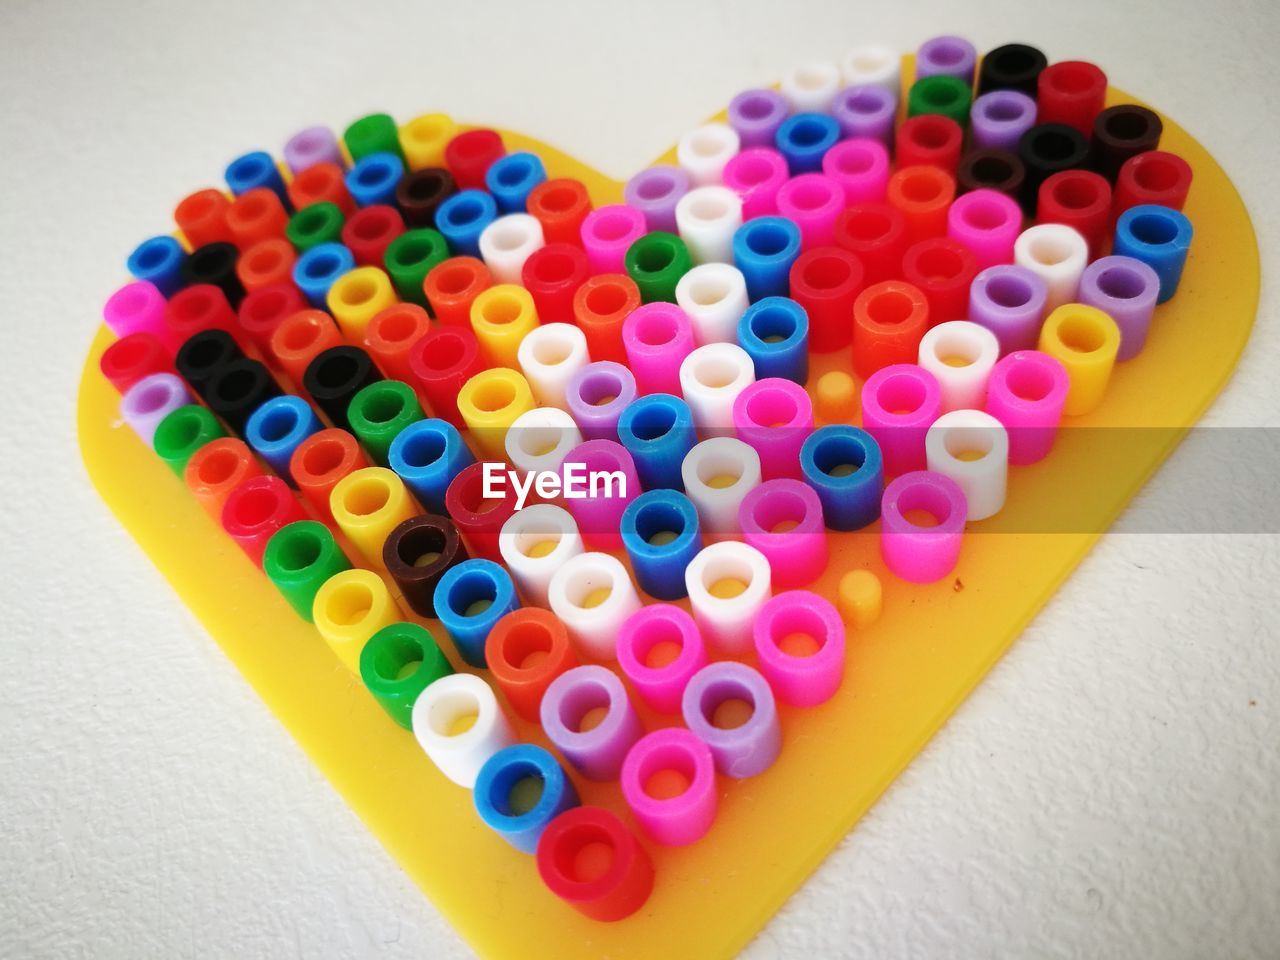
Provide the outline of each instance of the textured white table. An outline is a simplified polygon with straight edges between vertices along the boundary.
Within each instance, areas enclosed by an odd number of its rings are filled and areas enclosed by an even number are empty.
[[[965,32],[982,49],[1014,39],[1103,64],[1116,84],[1170,112],[1219,157],[1252,208],[1268,277],[1280,270],[1274,77],[1280,9],[1273,1],[1018,3],[998,12],[954,4],[744,3],[513,4],[501,12],[460,3],[433,16],[425,4],[128,4],[5,1],[0,7],[0,134],[5,156],[0,271],[4,324],[0,675],[0,956],[467,956],[464,945],[314,769],[99,502],[84,476],[72,438],[74,383],[102,300],[122,276],[123,256],[136,240],[164,228],[175,200],[194,186],[217,182],[224,162],[243,148],[278,148],[303,121],[339,124],[377,107],[403,119],[430,108],[531,132],[619,176],[635,170],[739,89],[773,78],[792,64],[877,39],[908,48],[941,31]],[[950,723],[752,945],[748,956],[1275,957],[1280,954],[1280,664],[1276,620],[1280,558],[1275,535],[1108,535]],[[1278,301],[1267,289],[1254,338],[1234,379],[1206,419],[1213,425],[1275,426],[1280,419]],[[1142,529],[1165,529],[1158,504],[1204,474],[1194,448],[1181,449],[1126,519]],[[1274,498],[1273,463],[1233,467]]]

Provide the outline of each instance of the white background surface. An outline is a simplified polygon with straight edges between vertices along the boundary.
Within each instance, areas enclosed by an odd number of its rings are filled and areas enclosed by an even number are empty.
[[[792,64],[876,39],[907,49],[940,32],[963,32],[982,50],[1013,39],[1039,44],[1055,59],[1088,58],[1103,65],[1114,83],[1170,112],[1219,157],[1252,209],[1268,278],[1280,269],[1275,84],[1280,8],[1273,0],[1222,2],[920,3],[629,3],[613,6],[348,3],[64,3],[0,0],[0,136],[4,159],[0,286],[4,333],[0,671],[0,956],[467,956],[465,946],[313,768],[88,487],[73,441],[74,386],[103,299],[122,280],[124,256],[140,238],[166,229],[174,202],[195,186],[218,183],[224,162],[247,148],[278,149],[304,121],[341,125],[375,108],[405,119],[431,108],[536,134],[620,177],[634,171],[741,88],[770,80]],[[1108,535],[950,723],[752,945],[747,956],[1280,957],[1280,660],[1276,621],[1280,560],[1276,536]],[[1209,424],[1278,425],[1276,300],[1267,288],[1254,337],[1234,379],[1209,415]],[[1196,451],[1184,447],[1150,484],[1153,498],[1196,477]],[[1253,495],[1275,497],[1274,477],[1263,475]]]

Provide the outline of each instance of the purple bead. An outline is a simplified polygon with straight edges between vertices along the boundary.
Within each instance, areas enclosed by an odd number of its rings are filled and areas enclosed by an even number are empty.
[[[540,706],[541,725],[549,740],[573,767],[588,779],[599,781],[617,778],[627,753],[644,731],[621,680],[610,670],[600,665],[586,665],[570,669],[555,679],[547,689]],[[605,714],[598,724],[585,730],[581,728],[588,713],[604,708]]]
[[[718,771],[727,776],[740,779],[761,773],[774,763],[781,749],[781,731],[773,694],[764,677],[754,669],[737,661],[720,661],[708,665],[695,674],[686,687],[682,700],[682,713],[686,726],[710,748]],[[752,707],[752,716],[739,726],[729,729],[716,726],[713,721],[716,708],[731,700],[744,701]]]
[[[975,278],[970,286],[969,320],[987,328],[995,334],[1000,345],[1001,355],[1017,350],[1035,349],[1038,341],[1048,294],[1047,282],[1030,269],[1018,265],[1002,264],[983,269]]]
[[[980,149],[998,149],[1016,153],[1018,143],[1023,134],[1035,124],[1037,116],[1037,103],[1032,97],[1014,90],[996,90],[979,96],[972,105],[970,113],[970,124],[972,147]]]
[[[312,126],[297,132],[285,145],[283,152],[285,161],[292,173],[296,174],[312,166],[326,162],[335,164],[341,168],[345,166],[337,140],[331,130],[322,126]]]
[[[893,144],[895,123],[897,111],[897,98],[885,87],[878,85],[856,85],[840,91],[833,100],[832,114],[839,124],[843,138],[868,138],[878,140],[890,149]]]
[[[122,396],[119,409],[122,418],[147,446],[151,446],[156,428],[168,414],[181,407],[193,403],[184,381],[174,374],[161,372],[144,377],[131,386]]]
[[[603,439],[618,440],[617,425],[623,410],[637,398],[636,380],[630,370],[621,364],[611,361],[597,361],[582,367],[570,378],[566,390],[566,399],[569,411],[586,440]]]
[[[965,39],[954,36],[941,36],[929,40],[920,46],[916,55],[916,79],[939,75],[955,77],[972,86],[977,60],[977,52],[973,45]]]
[[[1082,275],[1077,296],[1078,302],[1098,308],[1108,314],[1120,328],[1121,341],[1116,360],[1124,361],[1136,356],[1144,346],[1159,293],[1159,277],[1151,266],[1134,258],[1116,255],[1100,258],[1088,266]]]
[[[689,175],[677,166],[653,166],[639,172],[628,181],[624,189],[624,200],[627,205],[640,211],[644,214],[649,231],[665,231],[673,233],[677,231],[675,209],[678,201],[691,187]]]
[[[773,147],[776,131],[791,112],[789,105],[781,93],[770,89],[753,89],[741,92],[731,100],[727,111],[729,125],[739,134],[741,150],[753,147]]]

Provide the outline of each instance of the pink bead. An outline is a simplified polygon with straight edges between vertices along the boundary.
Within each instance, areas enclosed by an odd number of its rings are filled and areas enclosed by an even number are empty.
[[[843,187],[846,207],[857,204],[883,202],[886,197],[890,168],[889,153],[880,141],[864,138],[840,141],[823,156],[822,172]]]
[[[718,807],[714,760],[710,748],[689,730],[679,726],[655,731],[638,740],[628,754],[622,768],[620,780],[622,793],[638,824],[653,841],[664,846],[680,846],[692,843],[707,833],[715,818]],[[665,772],[680,776],[688,786],[678,795],[659,799],[650,794],[646,788],[654,776]]]
[[[577,446],[566,456],[562,470],[569,464],[581,464],[586,477],[598,471],[622,473],[622,490],[614,483],[610,495],[606,496],[603,487],[596,494],[586,498],[565,497],[564,502],[576,522],[585,543],[590,550],[621,550],[623,546],[621,534],[621,518],[628,504],[640,494],[641,488],[633,459],[628,451],[617,441],[595,438]]]
[[[861,396],[864,429],[876,440],[882,452],[886,474],[891,475],[922,469],[926,466],[925,437],[928,429],[941,413],[941,390],[934,375],[914,364],[894,364],[876,371],[864,384]]]
[[[796,176],[783,185],[777,194],[778,213],[796,222],[801,232],[802,248],[806,250],[832,244],[836,219],[845,207],[844,193],[841,185],[825,174],[807,173]]]
[[[1027,350],[1010,353],[995,364],[988,382],[985,410],[1005,426],[1008,433],[1009,462],[1013,464],[1030,464],[1043,459],[1051,450],[1059,427],[1070,381],[1063,364],[1053,356],[1037,351]]]
[[[742,214],[744,221],[756,217],[777,214],[777,194],[789,175],[788,166],[784,157],[777,150],[762,148],[752,148],[740,152],[725,165],[722,182],[740,196],[743,202]]]
[[[828,562],[828,545],[821,501],[812,487],[802,481],[793,479],[774,479],[757,486],[746,495],[739,507],[739,525],[746,543],[763,553],[770,566],[772,587],[785,590],[806,586],[823,574]],[[786,530],[774,532],[780,524],[791,524]]]
[[[622,332],[623,344],[629,366],[635,379],[638,394],[664,393],[681,396],[679,368],[684,358],[692,352],[695,345],[692,327],[688,317],[679,306],[666,302],[655,302],[638,307],[624,321]]]
[[[815,706],[831,698],[839,688],[843,678],[845,654],[845,628],[840,615],[831,603],[815,593],[804,590],[793,590],[773,597],[761,610],[753,626],[754,645],[761,671],[779,701],[795,706]],[[787,652],[781,647],[787,638],[797,634],[808,636],[818,648],[806,655]]]
[[[647,225],[643,211],[623,204],[601,206],[593,210],[584,218],[581,228],[582,242],[593,274],[614,273],[625,273],[624,260],[625,254],[630,245],[647,231]]]
[[[1013,263],[1014,245],[1022,229],[1022,210],[1013,199],[995,190],[977,189],[962,195],[953,202],[947,213],[948,235],[971,250],[975,256],[979,270],[999,264]]]
[[[618,664],[636,692],[645,703],[659,713],[674,714],[680,712],[683,693],[691,677],[709,662],[704,642],[692,616],[681,608],[670,604],[652,604],[644,607],[625,621],[617,636],[616,651]],[[658,665],[651,665],[650,660],[656,652],[660,655],[667,653],[672,647],[679,648],[674,657]]]
[[[967,504],[962,490],[956,482],[941,474],[928,471],[916,471],[899,476],[886,487],[881,505],[881,554],[890,571],[903,580],[915,583],[929,583],[937,581],[952,571],[957,562],[967,515]],[[931,514],[936,522],[934,526],[918,526],[906,517],[915,510]]]
[[[755,382],[741,391],[733,403],[732,416],[736,435],[759,453],[762,478],[766,480],[783,477],[800,478],[800,449],[814,428],[812,401],[805,389],[792,381],[779,378],[767,378]]]
[[[103,308],[103,321],[119,337],[138,332],[150,333],[173,350],[180,344],[173,343],[173,335],[165,323],[166,300],[157,288],[149,281],[137,281],[126,284],[110,296]]]

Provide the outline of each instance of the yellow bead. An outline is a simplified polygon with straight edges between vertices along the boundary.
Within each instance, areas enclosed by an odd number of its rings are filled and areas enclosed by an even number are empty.
[[[858,569],[845,574],[841,579],[838,586],[838,606],[844,621],[857,628],[864,628],[877,620],[882,613],[882,585],[878,576],[868,570]]]
[[[482,357],[492,366],[508,367],[514,370],[520,370],[517,353],[521,340],[540,324],[532,296],[525,288],[514,284],[498,284],[484,291],[473,301],[470,313],[471,324],[479,342]]]
[[[831,371],[818,378],[815,388],[815,401],[816,411],[820,420],[835,424],[852,423],[856,410],[856,386],[852,376],[842,371]]]
[[[322,636],[345,666],[358,677],[360,673],[360,656],[366,642],[382,628],[403,620],[403,616],[383,579],[378,574],[362,569],[349,569],[336,574],[321,586],[314,599],[312,612],[315,625]]]
[[[1069,416],[1079,416],[1091,412],[1101,403],[1106,391],[1120,344],[1120,332],[1114,320],[1102,310],[1086,305],[1072,303],[1063,305],[1051,312],[1041,329],[1039,349],[1059,360],[1065,367],[1070,382],[1063,412]]]
[[[327,295],[327,305],[347,341],[354,343],[363,343],[367,326],[375,315],[398,301],[389,277],[380,268],[368,266],[354,269],[340,277],[333,283]]]
[[[495,367],[476,374],[464,384],[458,396],[459,411],[484,457],[500,462],[506,459],[505,440],[508,429],[517,418],[535,407],[531,388],[522,374],[506,367]]]
[[[330,505],[334,518],[342,532],[372,568],[385,571],[382,556],[383,545],[394,528],[418,512],[403,482],[392,470],[379,467],[369,467],[354,471],[336,484],[330,494]]]
[[[444,149],[457,132],[456,125],[450,116],[441,112],[419,116],[399,128],[399,140],[409,168],[414,171],[430,167],[444,167]]]

